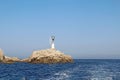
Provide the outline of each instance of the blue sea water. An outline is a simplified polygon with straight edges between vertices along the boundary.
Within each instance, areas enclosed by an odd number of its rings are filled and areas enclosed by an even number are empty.
[[[6,64],[0,63],[0,80],[120,80],[120,60],[107,60],[91,59],[76,59],[75,58],[74,63],[60,64],[36,64],[26,63],[22,63]]]

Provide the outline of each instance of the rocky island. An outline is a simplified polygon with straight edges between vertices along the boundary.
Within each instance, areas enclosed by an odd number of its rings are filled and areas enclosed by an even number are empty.
[[[63,53],[57,50],[53,49],[45,49],[47,50],[43,50],[35,51],[33,52],[29,59],[31,60],[28,60],[32,63],[62,63],[73,62],[72,57],[68,55],[66,55]]]
[[[63,53],[55,49],[45,49],[47,50],[43,50],[33,51],[32,55],[28,58],[24,59],[20,59],[16,57],[10,57],[4,56],[3,52],[4,51],[0,50],[0,62],[7,63],[22,62],[37,63],[64,63],[73,62],[73,60],[71,56],[67,55],[66,55]]]
[[[16,57],[9,57],[4,55],[2,50],[0,48],[0,62],[6,63],[21,62],[36,63],[44,63],[48,64],[51,63],[49,64],[54,63],[64,63],[73,62],[73,60],[71,56],[70,55],[66,55],[58,50],[55,49],[54,41],[55,37],[53,35],[51,38],[51,48],[49,49],[41,50],[33,51],[32,55],[28,58],[24,59],[20,59]]]

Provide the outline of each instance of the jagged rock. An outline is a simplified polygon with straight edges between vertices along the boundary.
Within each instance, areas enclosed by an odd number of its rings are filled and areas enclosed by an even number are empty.
[[[2,50],[0,48],[0,62],[4,63],[8,63],[19,62],[21,60],[16,57],[12,57],[4,56],[4,54]]]
[[[0,60],[1,62],[4,58],[3,52],[1,48],[0,50]]]
[[[31,63],[62,63],[73,62],[73,60],[71,56],[67,55],[66,55],[63,53],[57,50],[53,49],[46,49],[48,50],[43,50],[35,51],[33,52],[29,59]]]
[[[73,62],[73,60],[71,56],[67,55],[66,55],[63,53],[55,49],[48,49],[44,50],[34,51],[30,57],[25,59],[23,59],[21,60],[16,57],[12,57],[4,56],[3,52],[0,48],[0,62],[7,63],[22,62],[38,63],[64,63]]]
[[[21,60],[16,57],[11,57],[5,56],[4,62],[5,61],[10,61],[17,62]]]
[[[20,62],[30,62],[30,59],[29,58],[25,58],[25,59],[20,60]]]

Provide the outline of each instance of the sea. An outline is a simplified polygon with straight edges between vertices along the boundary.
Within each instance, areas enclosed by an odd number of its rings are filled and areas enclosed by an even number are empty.
[[[39,64],[25,63],[19,62],[11,64],[8,64],[0,63],[0,80],[120,80],[120,59],[74,59],[74,62],[72,63],[54,64]]]

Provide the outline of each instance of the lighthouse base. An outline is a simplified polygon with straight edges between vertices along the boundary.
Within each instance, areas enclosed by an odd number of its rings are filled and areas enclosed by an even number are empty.
[[[55,46],[53,42],[51,45],[51,49],[55,49]]]

